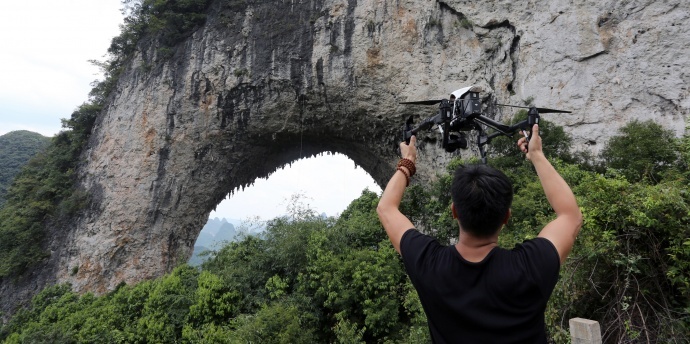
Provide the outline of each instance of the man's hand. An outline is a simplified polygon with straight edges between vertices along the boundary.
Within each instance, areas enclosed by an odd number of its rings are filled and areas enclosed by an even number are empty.
[[[416,136],[412,135],[410,139],[410,143],[408,144],[404,141],[400,143],[400,147],[401,155],[404,158],[411,160],[411,161],[416,163],[417,154],[416,143]]]
[[[526,153],[526,158],[532,161],[532,157],[536,155],[543,155],[542,146],[542,142],[541,138],[539,134],[539,129],[538,124],[534,124],[532,130],[531,138],[528,142],[526,137],[520,138],[517,143],[518,146],[523,153]]]

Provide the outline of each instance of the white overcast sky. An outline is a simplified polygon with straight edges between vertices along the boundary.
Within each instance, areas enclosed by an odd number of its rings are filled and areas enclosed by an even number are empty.
[[[119,25],[122,21],[120,0],[35,0],[31,1],[3,1],[0,9],[0,135],[16,130],[29,130],[51,137],[61,130],[61,118],[68,118],[76,108],[87,100],[91,82],[101,78],[98,68],[90,64],[87,60],[104,60],[111,39],[119,33]],[[235,193],[230,199],[222,202],[210,217],[223,217],[240,220],[257,216],[264,220],[285,214],[288,199],[295,194],[305,194],[304,202],[317,212],[335,215],[339,213],[366,188],[379,193],[380,189],[369,175],[343,155],[326,155],[315,158],[301,160],[293,164],[290,168],[278,170],[266,180],[257,180],[253,187]]]

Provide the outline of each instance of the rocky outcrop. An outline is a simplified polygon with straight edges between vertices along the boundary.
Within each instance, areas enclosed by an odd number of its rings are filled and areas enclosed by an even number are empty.
[[[211,5],[206,25],[177,47],[172,58],[161,60],[155,44],[138,53],[123,75],[110,102],[97,121],[80,173],[81,185],[92,195],[92,207],[52,242],[49,281],[70,282],[79,291],[107,292],[122,282],[133,283],[161,275],[190,256],[194,242],[210,211],[229,193],[297,159],[328,151],[344,153],[383,185],[393,170],[402,122],[413,113],[418,119],[432,115],[436,109],[398,105],[400,101],[442,97],[467,84],[483,86],[485,102],[521,104],[529,100],[540,106],[573,110],[569,116],[545,115],[547,119],[565,126],[579,150],[598,151],[617,128],[632,119],[652,119],[682,134],[690,108],[687,46],[690,41],[690,8],[682,0],[660,1],[647,0],[584,2],[562,1],[395,1],[317,0],[256,3],[252,1],[219,1]],[[421,137],[420,178],[427,179],[451,157],[440,149],[434,132]],[[499,119],[512,113],[487,105],[487,114]]]

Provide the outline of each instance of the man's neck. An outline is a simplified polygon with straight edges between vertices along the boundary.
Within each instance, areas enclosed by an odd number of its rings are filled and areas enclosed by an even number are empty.
[[[484,238],[477,237],[461,230],[458,242],[455,246],[457,250],[464,259],[471,262],[481,262],[497,244],[498,238],[498,233],[492,237]]]

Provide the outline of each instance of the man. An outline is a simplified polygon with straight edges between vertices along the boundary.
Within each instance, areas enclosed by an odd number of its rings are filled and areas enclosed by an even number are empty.
[[[380,220],[396,250],[401,254],[408,274],[418,293],[427,317],[432,338],[435,343],[547,343],[544,319],[544,309],[557,280],[560,263],[564,262],[573,246],[582,222],[582,216],[571,189],[545,157],[537,124],[532,129],[532,139],[521,138],[517,144],[534,166],[548,200],[557,217],[542,229],[537,238],[526,241],[510,250],[497,247],[499,232],[509,218],[513,193],[511,181],[501,172],[485,165],[461,167],[456,172],[451,189],[452,200],[451,211],[459,226],[459,238],[457,244],[450,246],[440,245],[436,240],[415,230],[413,224],[398,209],[406,186],[414,172],[417,155],[414,135],[407,146],[404,141],[400,145],[403,158],[381,197],[377,210]]]

